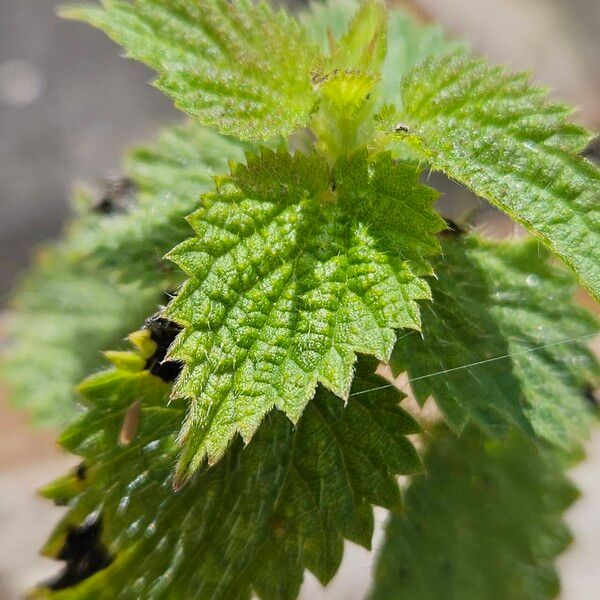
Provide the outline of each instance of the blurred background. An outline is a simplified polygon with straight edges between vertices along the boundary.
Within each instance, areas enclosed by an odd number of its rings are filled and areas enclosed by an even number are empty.
[[[123,150],[134,143],[152,139],[158,128],[179,118],[168,99],[148,84],[152,76],[143,66],[120,58],[118,49],[103,34],[84,25],[63,21],[54,15],[55,0],[0,0],[0,346],[2,342],[2,321],[9,291],[29,262],[34,245],[57,235],[69,214],[69,190],[78,180],[93,183],[118,170]],[[551,88],[555,96],[579,107],[578,120],[593,130],[600,130],[600,0],[416,0],[400,3],[427,19],[438,20],[451,34],[467,39],[474,50],[496,62],[531,71],[535,79]],[[0,600],[18,598],[28,587],[55,571],[56,565],[37,557],[38,549],[61,512],[35,496],[33,490],[62,472],[74,460],[59,454],[54,445],[55,431],[33,432],[24,416],[7,407],[4,390],[0,390]],[[570,551],[560,560],[565,600],[600,599],[600,573],[595,563],[600,556],[600,438],[597,434],[590,444],[590,458],[572,474],[585,494],[568,515],[576,540]],[[360,598],[367,584],[369,572],[368,555],[354,547],[346,555],[344,566],[325,595],[311,578],[306,584],[304,598]],[[507,225],[499,219],[496,229],[505,233]],[[447,188],[448,194],[458,194],[464,200],[465,193]]]

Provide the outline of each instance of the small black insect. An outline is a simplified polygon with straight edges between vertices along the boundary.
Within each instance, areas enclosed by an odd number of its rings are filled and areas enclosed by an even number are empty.
[[[157,314],[147,320],[144,326],[150,333],[151,339],[156,343],[157,347],[153,355],[147,359],[145,368],[155,375],[167,382],[171,382],[175,380],[181,371],[182,367],[182,363],[178,361],[164,361],[168,349],[182,329],[179,325],[169,320],[162,317]]]
[[[402,123],[397,123],[394,127],[393,129],[395,133],[405,133],[409,132],[409,127],[406,125]]]
[[[134,206],[137,194],[137,187],[135,183],[132,179],[125,177],[109,177],[104,183],[104,188],[100,198],[92,207],[93,212],[105,215],[113,215],[126,213]]]
[[[66,561],[66,565],[56,578],[46,583],[44,587],[53,590],[59,590],[71,587],[90,577],[99,571],[109,566],[114,561],[101,541],[102,523],[102,517],[98,517],[78,527],[72,527],[68,530],[65,542],[57,556],[59,560]]]

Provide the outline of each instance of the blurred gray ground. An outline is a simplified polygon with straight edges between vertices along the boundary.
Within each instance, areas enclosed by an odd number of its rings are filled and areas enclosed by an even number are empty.
[[[80,24],[63,21],[53,15],[56,0],[0,0],[0,308],[18,272],[27,264],[34,243],[56,236],[67,215],[69,190],[75,180],[96,181],[106,173],[119,168],[122,151],[131,144],[152,139],[159,126],[179,118],[168,100],[148,84],[152,76],[144,67],[120,58],[117,48],[99,32]],[[427,17],[438,18],[450,33],[468,38],[474,50],[490,57],[494,61],[533,71],[535,78],[556,90],[555,95],[580,107],[579,119],[591,128],[600,129],[600,0],[397,0],[395,4],[409,4]],[[24,417],[6,409],[0,389],[0,542],[0,600],[18,598],[24,589],[53,571],[54,565],[35,556],[59,511],[33,496],[33,490],[61,473],[72,459],[59,455],[53,445],[54,432],[32,433]],[[600,437],[596,436],[590,447],[592,456],[576,472],[577,483],[584,489],[584,497],[569,514],[577,541],[561,561],[565,600],[589,600],[600,597],[600,576],[595,562],[600,556]],[[362,597],[370,567],[367,553],[353,546],[331,588],[324,595],[319,586],[309,575],[303,598],[323,597],[348,600]],[[458,199],[463,204],[469,201],[463,193]]]
[[[94,181],[110,170],[118,169],[123,149],[133,143],[151,138],[160,125],[177,117],[170,101],[147,83],[152,77],[143,66],[120,58],[116,47],[101,33],[83,25],[59,19],[53,9],[60,3],[53,0],[0,0],[0,296],[8,290],[16,273],[26,264],[33,243],[56,235],[68,213],[69,188],[75,180]]]

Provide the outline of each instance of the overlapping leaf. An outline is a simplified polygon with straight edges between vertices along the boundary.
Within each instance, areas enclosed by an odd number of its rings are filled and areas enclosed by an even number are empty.
[[[337,40],[333,35],[329,36],[330,55],[319,61],[313,70],[312,80],[319,97],[318,109],[308,124],[317,139],[317,149],[333,163],[337,157],[348,154],[371,139],[374,126],[372,117],[375,107],[375,91],[380,79],[379,71],[386,53],[387,10],[382,2],[375,0],[363,1],[350,21],[343,36]]]
[[[69,225],[65,239],[42,253],[39,261],[18,291],[13,302],[8,332],[12,342],[3,361],[3,374],[11,385],[13,402],[29,409],[37,419],[45,423],[63,423],[72,417],[77,397],[73,388],[86,375],[101,365],[100,351],[110,347],[116,347],[128,332],[136,328],[166,300],[163,291],[173,291],[182,281],[183,275],[162,259],[166,252],[188,237],[191,230],[184,218],[197,206],[199,195],[213,187],[212,175],[225,169],[229,159],[241,156],[241,146],[192,123],[165,130],[155,147],[140,148],[129,154],[125,163],[125,174],[130,180],[128,187],[134,187],[133,195],[124,206],[121,199],[109,195],[103,198],[103,211],[98,210],[98,203],[89,196],[78,198],[78,215]]]
[[[301,15],[303,23],[323,49],[324,54],[332,53],[314,69],[313,80],[320,97],[319,111],[313,116],[309,124],[318,139],[318,146],[326,154],[337,156],[361,144],[371,142],[374,135],[374,113],[383,101],[397,100],[401,79],[409,69],[421,63],[429,56],[437,56],[461,46],[444,37],[439,27],[421,24],[406,12],[393,9],[388,13],[380,2],[347,2],[334,0],[324,3],[312,2],[310,10]],[[406,148],[402,144],[401,156],[406,156]],[[395,150],[399,150],[399,144],[394,144]]]
[[[379,555],[370,600],[542,600],[556,597],[559,589],[558,577],[552,561],[569,544],[570,536],[561,516],[578,494],[563,474],[561,462],[522,436],[512,435],[502,442],[486,442],[481,435],[471,430],[459,439],[447,434],[435,439],[428,450],[425,461],[427,473],[414,478],[405,496],[404,513],[392,515],[386,527],[386,540]]]
[[[420,466],[414,449],[405,436],[416,431],[416,423],[398,407],[398,391],[364,394],[345,405],[322,388],[295,428],[281,412],[269,415],[247,448],[238,440],[218,465],[201,470],[191,482],[177,493],[173,492],[173,464],[178,452],[176,437],[184,412],[183,402],[168,402],[169,386],[135,365],[128,370],[115,370],[94,376],[81,387],[90,410],[62,435],[62,445],[83,457],[84,463],[75,473],[48,487],[44,494],[62,503],[69,502],[71,509],[46,546],[46,554],[69,559],[68,569],[48,587],[38,590],[38,596],[59,599],[90,597],[102,599],[179,597],[184,598],[251,598],[252,591],[261,598],[295,599],[307,567],[325,584],[335,573],[342,557],[344,537],[369,547],[373,525],[372,504],[398,508],[400,500],[395,474],[413,472]],[[139,425],[130,445],[122,446],[118,442],[124,416],[133,402],[141,402]],[[359,364],[354,389],[361,390],[377,386],[374,360]],[[112,355],[118,364],[136,365],[135,356]],[[84,563],[91,547],[104,560]],[[75,538],[89,540],[70,553]]]
[[[402,85],[402,111],[386,118],[388,130],[398,130],[400,136],[424,154],[434,169],[440,170],[503,210],[530,230],[569,265],[597,300],[600,296],[600,170],[585,159],[576,155],[589,141],[589,133],[566,120],[572,110],[563,105],[547,103],[545,91],[531,86],[525,74],[507,75],[499,68],[491,68],[482,60],[465,60],[457,53],[438,60],[431,60],[408,75]]]
[[[89,6],[75,7],[62,11],[65,16],[83,20],[103,30],[113,39],[126,48],[128,55],[150,66],[160,74],[156,86],[173,98],[177,106],[204,124],[241,139],[266,140],[289,134],[306,123],[316,103],[310,80],[310,70],[318,53],[300,26],[284,12],[275,12],[264,2],[255,3],[251,0],[209,0],[198,2],[183,0],[139,0],[129,1],[103,0],[103,7]]]
[[[405,11],[391,7],[388,14],[386,53],[381,69],[382,97],[386,101],[397,102],[400,89],[400,82],[409,70],[421,64],[430,56],[438,57],[460,48],[462,43],[447,38],[439,25],[419,22],[417,18]],[[323,56],[329,52],[328,30],[336,41],[346,34],[353,15],[359,10],[361,3],[357,0],[330,0],[325,2],[315,1],[310,3],[309,10],[300,13],[299,18],[313,39],[321,48]]]
[[[242,146],[192,122],[163,130],[154,146],[139,147],[126,155],[124,173],[137,188],[135,201],[127,210],[107,215],[104,219],[86,209],[71,227],[70,238],[70,252],[75,260],[100,263],[125,281],[143,281],[145,285],[174,290],[181,281],[181,277],[163,257],[171,249],[189,236],[190,228],[185,219],[197,206],[200,194],[214,188],[213,177],[225,171],[229,160],[240,160],[243,156]]]
[[[382,63],[385,57],[387,48],[387,22],[388,14],[384,3],[377,0],[368,0],[361,3],[343,35],[340,39],[332,42],[331,54],[329,60],[331,67],[339,69],[359,70],[367,74],[378,75]]]
[[[439,251],[434,233],[444,225],[431,208],[436,193],[418,183],[418,172],[414,166],[395,164],[387,153],[369,157],[364,149],[337,163],[332,173],[322,157],[264,151],[260,156],[248,155],[248,166],[233,165],[231,176],[219,181],[217,192],[203,196],[201,208],[189,218],[197,234],[168,255],[191,277],[166,310],[166,315],[186,328],[170,350],[170,356],[186,363],[175,387],[175,395],[193,399],[181,437],[184,447],[177,474],[184,480],[208,457],[210,463],[218,460],[237,431],[249,441],[263,417],[275,406],[285,412],[293,421],[297,421],[319,382],[341,397],[348,396],[356,353],[369,354],[383,360],[389,357],[399,327],[419,328],[420,322],[417,300],[429,297],[429,287],[420,275],[431,273],[426,257]]]
[[[445,239],[442,256],[435,266],[437,278],[432,284],[433,302],[422,310],[422,336],[408,335],[402,337],[394,352],[392,363],[396,372],[407,371],[414,392],[421,403],[432,395],[454,431],[461,431],[469,420],[489,433],[498,434],[515,425],[565,447],[576,442],[587,429],[591,414],[584,397],[586,391],[600,382],[600,368],[586,346],[599,329],[593,317],[571,301],[575,289],[569,275],[547,264],[547,254],[535,242],[501,243],[484,242],[474,237],[463,239]]]
[[[339,39],[346,31],[353,16],[360,8],[360,0],[330,0],[326,1],[312,0],[309,4],[308,8],[298,13],[298,18],[315,44],[320,47],[323,57],[330,52],[330,38]]]
[[[143,320],[158,309],[162,298],[160,290],[142,288],[135,284],[117,284],[112,281],[110,272],[105,269],[90,269],[71,260],[64,246],[46,248],[40,255],[37,263],[19,288],[8,319],[8,336],[10,340],[6,355],[2,357],[2,375],[10,385],[11,399],[15,405],[27,409],[38,423],[46,425],[65,424],[75,417],[78,398],[74,388],[79,380],[102,365],[101,349],[118,345],[127,332],[138,327]]]

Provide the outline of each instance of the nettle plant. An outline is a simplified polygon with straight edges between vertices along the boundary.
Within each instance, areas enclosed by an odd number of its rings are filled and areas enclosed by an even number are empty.
[[[42,494],[70,508],[45,547],[46,555],[67,561],[63,573],[34,592],[48,598],[296,598],[307,568],[325,585],[340,566],[345,539],[370,548],[375,504],[391,511],[370,594],[371,599],[533,599],[554,597],[559,587],[552,560],[570,541],[561,515],[577,495],[563,473],[574,460],[594,416],[593,400],[600,370],[587,346],[597,329],[593,317],[571,300],[577,285],[563,262],[596,301],[600,296],[600,170],[580,155],[590,134],[569,121],[570,108],[552,102],[522,74],[513,75],[469,57],[466,47],[376,1],[317,3],[295,17],[249,0],[105,0],[102,5],[66,8],[63,15],[92,23],[160,74],[156,83],[193,120],[163,132],[155,146],[130,153],[123,180],[110,182],[100,200],[84,191],[77,194],[77,215],[62,241],[45,249],[15,299],[12,349],[3,366],[17,401],[47,423],[69,423],[59,442],[83,459],[78,469],[45,488]],[[425,170],[440,171],[505,212],[534,235],[531,239],[495,242],[442,219],[434,205],[439,193],[423,183]],[[421,405],[433,397],[440,417],[432,420],[405,411],[399,386],[378,375],[386,362]],[[102,365],[99,349],[113,366],[86,378],[75,393],[73,384]],[[402,493],[397,475],[411,475]],[[119,342],[129,332],[130,350]]]

